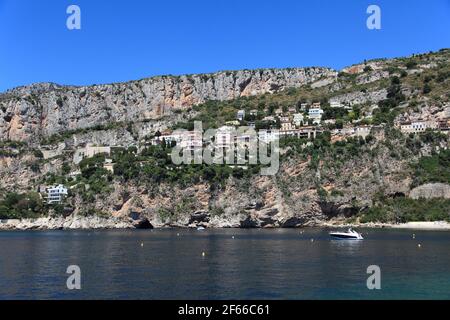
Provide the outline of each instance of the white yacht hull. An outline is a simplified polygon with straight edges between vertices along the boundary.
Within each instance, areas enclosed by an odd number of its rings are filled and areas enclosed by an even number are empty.
[[[332,238],[342,240],[363,240],[363,239],[362,235],[357,232],[353,231],[348,231],[350,232],[331,232],[330,235]]]

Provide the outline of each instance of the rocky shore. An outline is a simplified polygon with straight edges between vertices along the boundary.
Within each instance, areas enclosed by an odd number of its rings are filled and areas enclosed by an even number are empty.
[[[154,226],[146,219],[138,220],[110,217],[112,218],[106,218],[95,216],[90,217],[76,216],[68,217],[45,217],[34,219],[25,219],[21,220],[17,219],[4,220],[0,220],[0,231],[16,230],[18,231],[41,230],[100,230],[123,229],[153,229]],[[400,229],[423,230],[441,230],[450,231],[450,223],[445,221],[423,222],[410,222],[401,224],[385,223],[347,223],[340,221],[327,221],[325,222],[319,222],[312,224],[308,224],[300,227],[337,228],[383,228]],[[227,228],[259,228],[256,226],[248,226],[236,224],[198,224],[192,223],[188,225],[175,224],[173,225],[156,225],[157,228],[194,228],[201,226],[214,229]],[[276,227],[262,227],[265,228],[278,228]]]
[[[25,219],[21,220],[17,219],[5,220],[0,220],[0,230],[24,230],[22,231],[31,230],[83,230],[106,229],[127,229],[138,228],[137,224],[130,220],[115,218],[89,217],[76,216],[66,217],[67,218],[59,217],[55,218],[51,217],[45,217],[34,219]]]

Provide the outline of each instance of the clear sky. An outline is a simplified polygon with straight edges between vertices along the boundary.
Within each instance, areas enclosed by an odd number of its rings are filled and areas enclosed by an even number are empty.
[[[309,0],[163,0],[0,0],[0,92],[12,87],[38,82],[52,82],[75,85],[107,83],[137,79],[164,74],[189,74],[227,70],[278,67],[328,66],[336,69],[371,58],[402,56],[450,47],[450,0]],[[366,26],[367,8],[371,3],[381,7],[382,30],[369,30]],[[81,8],[81,30],[67,30],[67,6],[75,4]]]

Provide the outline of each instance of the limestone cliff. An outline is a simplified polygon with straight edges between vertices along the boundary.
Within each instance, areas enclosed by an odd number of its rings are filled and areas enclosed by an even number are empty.
[[[313,83],[320,79],[336,77],[336,72],[327,68],[292,68],[290,69],[271,69],[232,71],[208,74],[177,76],[162,76],[124,83],[81,87],[61,86],[54,84],[40,84],[17,88],[0,95],[0,140],[31,141],[58,133],[120,122],[133,122],[155,120],[176,110],[184,110],[208,100],[229,100],[245,96],[251,96],[276,92],[289,88],[294,88]]]
[[[449,184],[417,184],[417,164],[422,157],[438,153],[450,147],[449,136],[435,132],[406,136],[394,128],[394,120],[424,118],[435,119],[448,117],[450,75],[448,51],[416,58],[424,63],[434,61],[435,67],[418,66],[413,71],[406,68],[404,60],[385,60],[351,67],[345,75],[326,68],[248,70],[189,76],[163,76],[124,83],[82,87],[64,86],[47,83],[17,88],[0,95],[0,201],[8,193],[27,193],[47,184],[64,183],[72,189],[65,205],[73,210],[75,217],[56,217],[37,221],[8,222],[14,228],[39,228],[40,222],[50,228],[66,228],[150,225],[156,227],[168,226],[245,227],[293,227],[319,224],[332,219],[358,219],[383,199],[418,199],[449,198]],[[210,112],[209,104],[218,106],[211,117],[215,119],[223,108],[229,111],[227,121],[233,119],[239,108],[266,110],[280,108],[300,107],[305,102],[319,101],[341,103],[355,108],[346,111],[327,106],[328,117],[340,116],[350,126],[357,126],[362,121],[378,120],[367,138],[332,136],[307,142],[290,141],[282,147],[280,169],[276,176],[267,177],[252,173],[208,179],[209,174],[196,175],[202,168],[192,168],[187,178],[179,168],[168,168],[168,162],[158,162],[165,155],[141,155],[149,144],[148,135],[188,120],[202,112]],[[122,172],[106,173],[100,167],[98,174],[82,173],[82,168],[71,160],[78,146],[87,143],[124,147],[110,156],[119,164],[123,161]],[[40,140],[50,137],[60,133],[64,138],[53,143],[39,144]],[[443,165],[431,173],[448,170],[448,159],[442,159]],[[190,108],[210,100],[229,101],[225,103],[210,102],[206,106]],[[432,83],[432,94],[424,94],[424,85]],[[134,165],[131,176],[125,176],[123,168]],[[130,159],[121,153],[130,149],[136,149]],[[151,179],[166,170],[166,180]],[[112,219],[78,218],[98,215]],[[324,125],[324,131],[332,129]],[[136,144],[139,148],[127,148]],[[435,182],[427,177],[426,182]]]

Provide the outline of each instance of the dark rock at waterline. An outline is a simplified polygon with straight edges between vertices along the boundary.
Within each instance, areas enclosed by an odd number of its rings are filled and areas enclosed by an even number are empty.
[[[240,222],[240,227],[243,228],[258,228],[260,227],[259,222],[253,219],[249,216],[244,220]]]
[[[147,218],[144,218],[139,220],[133,221],[133,226],[137,229],[151,229],[155,228],[153,226]]]
[[[190,215],[189,225],[190,224],[197,223],[206,222],[206,223],[210,221],[209,214],[208,212],[204,211],[198,211]]]
[[[305,219],[304,219],[297,217],[294,217],[287,219],[282,225],[283,228],[293,228],[300,227],[305,224]]]

